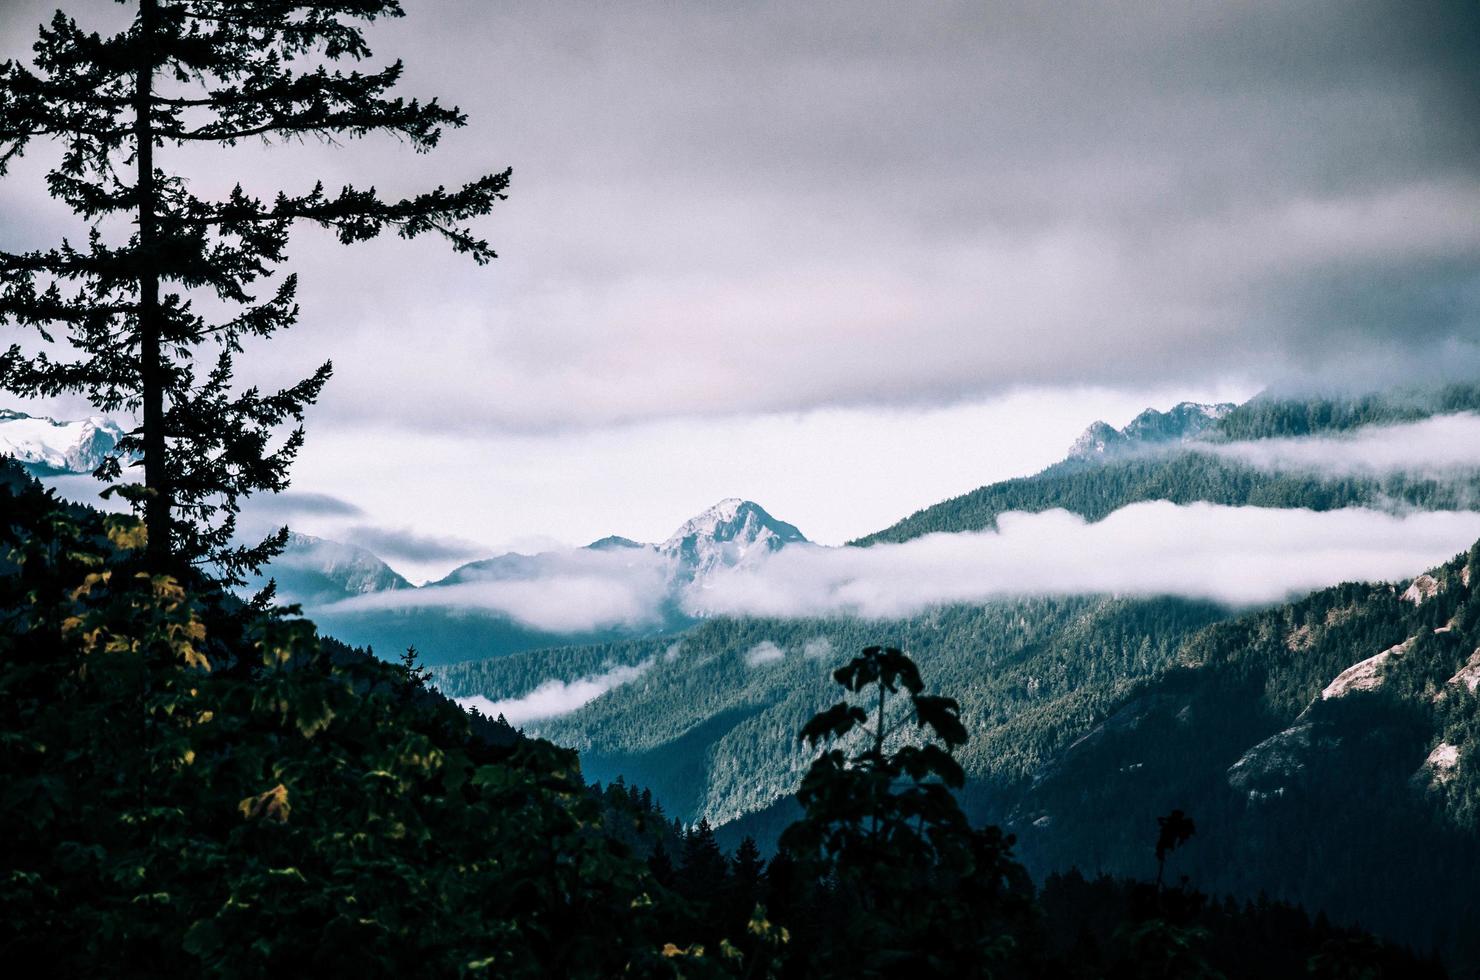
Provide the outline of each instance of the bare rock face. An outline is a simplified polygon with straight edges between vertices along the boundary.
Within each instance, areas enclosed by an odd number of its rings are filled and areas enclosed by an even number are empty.
[[[1312,743],[1313,722],[1303,721],[1268,738],[1252,747],[1227,770],[1227,781],[1232,788],[1250,791],[1255,784],[1271,780],[1282,781],[1296,775],[1305,768]]]
[[[1228,786],[1247,793],[1251,802],[1283,795],[1291,784],[1322,755],[1341,745],[1343,740],[1332,727],[1330,719],[1319,710],[1320,703],[1341,699],[1353,693],[1375,691],[1381,687],[1391,666],[1409,653],[1417,638],[1411,638],[1347,668],[1331,681],[1289,727],[1255,745],[1226,771]]]
[[[1480,649],[1477,649],[1468,659],[1464,665],[1447,681],[1446,686],[1462,687],[1470,693],[1475,693],[1480,687]]]
[[[1389,648],[1346,669],[1321,691],[1320,700],[1327,700],[1343,697],[1353,692],[1375,690],[1381,687],[1386,671],[1392,662],[1403,657],[1413,645],[1415,638],[1410,638],[1402,643]]]
[[[1441,741],[1430,753],[1411,780],[1413,785],[1423,788],[1431,788],[1441,786],[1454,779],[1457,773],[1460,756],[1459,746]]]
[[[1441,582],[1433,576],[1426,573],[1419,576],[1414,580],[1400,598],[1416,606],[1420,606],[1427,600],[1432,598],[1442,590],[1443,586]]]

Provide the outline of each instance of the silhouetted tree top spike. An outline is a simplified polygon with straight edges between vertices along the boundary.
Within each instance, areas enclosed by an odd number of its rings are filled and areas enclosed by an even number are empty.
[[[0,385],[27,397],[82,393],[102,412],[134,412],[141,422],[97,473],[110,482],[122,477],[124,463],[143,466],[143,484],[118,488],[145,516],[151,565],[208,561],[233,582],[282,548],[282,532],[253,547],[236,543],[236,519],[243,496],[286,488],[288,468],[303,443],[303,411],[316,400],[333,369],[327,362],[299,383],[272,393],[235,385],[235,360],[246,337],[266,338],[297,320],[297,277],[273,280],[295,222],[317,223],[348,245],[391,232],[408,239],[431,233],[482,265],[497,254],[469,225],[506,197],[509,169],[398,198],[350,184],[329,191],[321,182],[260,196],[238,185],[220,199],[202,198],[161,160],[172,149],[203,144],[228,149],[249,138],[271,143],[314,138],[329,143],[383,133],[422,153],[437,146],[445,129],[465,126],[467,117],[455,106],[397,95],[404,65],[360,66],[373,56],[362,31],[370,21],[404,16],[396,0],[136,0],[131,26],[110,36],[89,31],[60,11],[40,30],[31,64],[0,63],[0,175],[38,139],[58,142],[61,159],[47,177],[48,191],[90,225],[86,242],[0,255],[0,324],[33,329],[41,349],[13,344],[0,354]],[[228,307],[214,322],[200,312],[202,298]],[[104,235],[103,228],[131,227],[125,235]]]
[[[1166,858],[1179,847],[1187,842],[1196,832],[1195,822],[1179,809],[1175,809],[1168,814],[1157,818],[1159,830],[1155,851],[1158,864],[1157,887],[1162,884]]]

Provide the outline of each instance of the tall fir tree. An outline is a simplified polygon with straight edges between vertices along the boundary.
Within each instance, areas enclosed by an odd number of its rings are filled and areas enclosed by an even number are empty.
[[[725,888],[728,878],[728,863],[716,840],[713,829],[705,817],[685,836],[677,878],[680,892],[690,899],[701,902],[709,902],[715,900]]]
[[[749,898],[759,894],[765,868],[765,862],[754,838],[748,835],[740,842],[731,861],[732,876],[737,887]]]
[[[674,886],[676,879],[676,873],[671,859],[661,837],[659,837],[647,861],[647,865],[655,880],[666,889]]]
[[[390,229],[407,239],[434,232],[481,265],[495,252],[464,224],[504,199],[509,170],[395,201],[350,185],[329,193],[322,184],[261,196],[237,186],[221,200],[197,197],[185,176],[166,167],[166,153],[204,145],[230,151],[248,138],[280,142],[390,134],[422,153],[435,147],[443,130],[467,122],[458,108],[394,96],[402,64],[364,72],[336,66],[369,58],[364,25],[403,13],[398,0],[136,0],[131,26],[111,36],[90,32],[60,11],[40,32],[33,65],[0,63],[0,177],[34,140],[52,139],[61,145],[60,162],[47,174],[48,191],[88,223],[87,241],[20,253],[0,252],[0,324],[34,329],[35,338],[0,351],[0,385],[26,397],[81,393],[102,412],[133,412],[140,422],[96,475],[117,482],[125,462],[143,467],[142,482],[113,487],[134,504],[148,525],[148,561],[155,570],[208,561],[232,582],[282,549],[282,532],[255,546],[237,543],[236,520],[244,496],[284,489],[289,466],[303,443],[302,417],[331,374],[328,361],[294,386],[267,392],[235,382],[235,359],[247,338],[267,338],[297,320],[296,275],[275,276],[294,224],[307,221],[331,230],[345,244],[371,239]],[[240,149],[219,170],[245,169]]]

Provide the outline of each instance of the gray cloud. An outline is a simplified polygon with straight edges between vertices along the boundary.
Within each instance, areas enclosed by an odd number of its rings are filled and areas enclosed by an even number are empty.
[[[360,507],[339,497],[327,493],[290,491],[253,497],[248,504],[251,517],[258,520],[287,522],[299,517],[348,518],[362,517],[364,513]]]
[[[407,90],[461,102],[473,123],[426,159],[380,144],[231,151],[230,165],[175,151],[204,190],[242,180],[255,190],[350,178],[395,192],[513,164],[513,197],[485,229],[505,257],[479,271],[428,243],[378,242],[347,253],[311,230],[295,239],[305,322],[258,371],[284,380],[332,353],[339,369],[318,417],[338,425],[378,418],[417,428],[548,428],[687,414],[802,409],[849,402],[940,403],[1022,384],[1199,382],[1231,375],[1273,382],[1329,372],[1372,380],[1480,374],[1480,28],[1480,15],[1468,0],[1341,0],[1160,3],[658,3],[610,5],[411,0],[407,18],[374,29],[379,51],[408,59]],[[61,220],[37,200],[36,172],[0,182],[0,208],[17,217],[0,239],[46,240]],[[0,15],[5,52],[18,52],[49,3],[15,0]]]
[[[421,534],[408,529],[387,528],[368,525],[357,525],[345,529],[342,534],[346,541],[369,550],[384,559],[417,562],[455,561],[485,556],[488,550],[475,542],[451,537]]]

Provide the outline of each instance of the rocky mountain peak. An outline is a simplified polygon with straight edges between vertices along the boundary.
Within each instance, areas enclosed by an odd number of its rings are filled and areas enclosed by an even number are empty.
[[[806,543],[806,538],[795,526],[775,518],[756,503],[739,498],[726,498],[687,521],[658,547],[659,551],[677,559],[680,567],[693,578],[717,568],[734,566],[792,544]]]
[[[1093,422],[1071,446],[1068,454],[1071,459],[1102,459],[1146,447],[1187,441],[1195,438],[1237,406],[1231,403],[1205,403],[1183,402],[1164,412],[1149,408],[1138,415],[1123,428],[1117,429],[1102,421]]]

